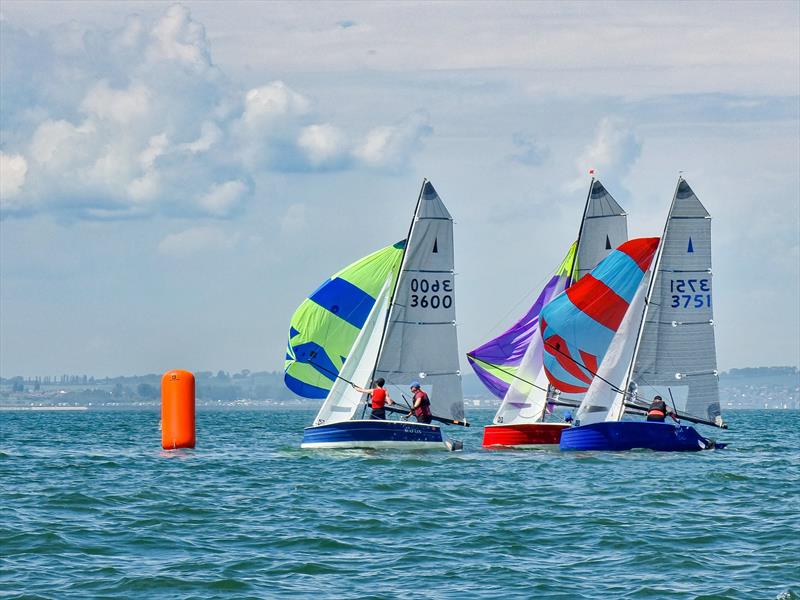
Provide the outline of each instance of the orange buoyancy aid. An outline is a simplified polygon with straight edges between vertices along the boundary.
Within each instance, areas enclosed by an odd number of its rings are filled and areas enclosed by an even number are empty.
[[[371,395],[371,409],[380,409],[384,408],[386,401],[386,390],[382,388],[373,388]]]

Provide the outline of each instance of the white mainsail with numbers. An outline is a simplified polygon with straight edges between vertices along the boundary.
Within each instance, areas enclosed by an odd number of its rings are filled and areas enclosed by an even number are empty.
[[[711,217],[682,176],[678,182],[657,253],[644,302],[632,302],[623,322],[612,341],[607,354],[578,411],[578,422],[583,425],[599,421],[619,421],[624,415],[627,401],[643,406],[657,394],[683,415],[722,424],[719,398],[712,302],[711,241]]]
[[[431,399],[431,410],[437,416],[459,420],[464,419],[464,407],[458,349],[455,310],[453,230],[453,220],[431,183],[426,180],[423,184],[406,246],[404,258],[392,300],[383,340],[375,368],[375,377],[383,377],[389,385],[407,389],[411,381],[419,381]]]

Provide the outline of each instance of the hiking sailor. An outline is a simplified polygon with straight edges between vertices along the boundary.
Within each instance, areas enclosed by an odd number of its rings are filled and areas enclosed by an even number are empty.
[[[660,395],[656,395],[653,400],[648,410],[646,420],[649,421],[664,422],[668,414],[675,422],[679,422],[674,411],[668,407]]]
[[[359,392],[365,394],[369,394],[371,398],[371,412],[370,419],[386,420],[385,404],[391,405],[395,404],[384,388],[385,382],[384,378],[378,378],[373,382],[376,387],[372,388],[364,388],[351,384],[354,389]]]
[[[410,411],[407,416],[414,415],[419,423],[431,424],[431,417],[430,400],[426,392],[422,390],[418,381],[413,381],[410,386],[413,396],[412,395],[413,402],[411,411]]]

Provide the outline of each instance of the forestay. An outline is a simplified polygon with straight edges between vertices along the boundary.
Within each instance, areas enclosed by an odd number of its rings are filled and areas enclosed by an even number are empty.
[[[363,394],[355,390],[348,382],[352,382],[362,387],[371,387],[370,379],[379,350],[391,293],[392,275],[390,274],[376,300],[373,308],[359,334],[339,374],[315,419],[314,426],[351,420],[362,403]]]
[[[721,423],[713,316],[711,256],[711,217],[685,180],[680,177],[664,231],[662,246],[631,378],[641,400],[649,400],[658,393],[670,406],[673,400],[678,410],[688,415]]]
[[[388,384],[407,389],[412,381],[419,380],[431,399],[431,410],[435,415],[462,421],[464,413],[455,316],[453,233],[452,218],[430,182],[425,181],[421,192],[390,311],[385,335],[376,367],[375,376],[385,378]]]

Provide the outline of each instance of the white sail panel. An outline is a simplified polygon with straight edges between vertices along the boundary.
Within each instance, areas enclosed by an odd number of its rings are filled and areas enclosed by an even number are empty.
[[[626,384],[636,347],[637,336],[644,314],[645,300],[650,279],[650,270],[644,276],[608,349],[605,356],[576,413],[576,425],[583,425],[610,420],[619,420],[623,412],[623,395],[617,390],[622,390]]]
[[[713,319],[713,281],[711,269],[711,217],[684,179],[680,178],[661,243],[663,247],[632,375],[641,400],[649,400],[657,394],[670,404],[670,391],[678,406],[685,404],[684,413],[710,421],[721,419]]]
[[[588,273],[604,258],[613,250],[628,240],[627,227],[627,214],[599,181],[595,180],[592,183],[583,221],[580,232],[580,238],[578,247],[576,280]]]
[[[349,354],[340,371],[339,376],[334,382],[314,421],[314,426],[351,420],[362,403],[363,394],[355,390],[345,379],[363,387],[371,387],[370,377],[378,354],[390,298],[392,275],[389,275],[376,300],[374,305]]]
[[[391,307],[384,339],[374,376],[386,378],[387,384],[407,389],[412,381],[418,380],[431,399],[431,411],[438,416],[462,420],[464,413],[456,328],[453,235],[452,218],[431,184],[426,181],[423,186]]]
[[[537,327],[536,332],[523,357],[515,377],[511,383],[494,418],[494,424],[512,424],[538,422],[542,420],[545,412],[545,406],[548,395],[547,390],[549,382],[543,368],[543,343]]]

